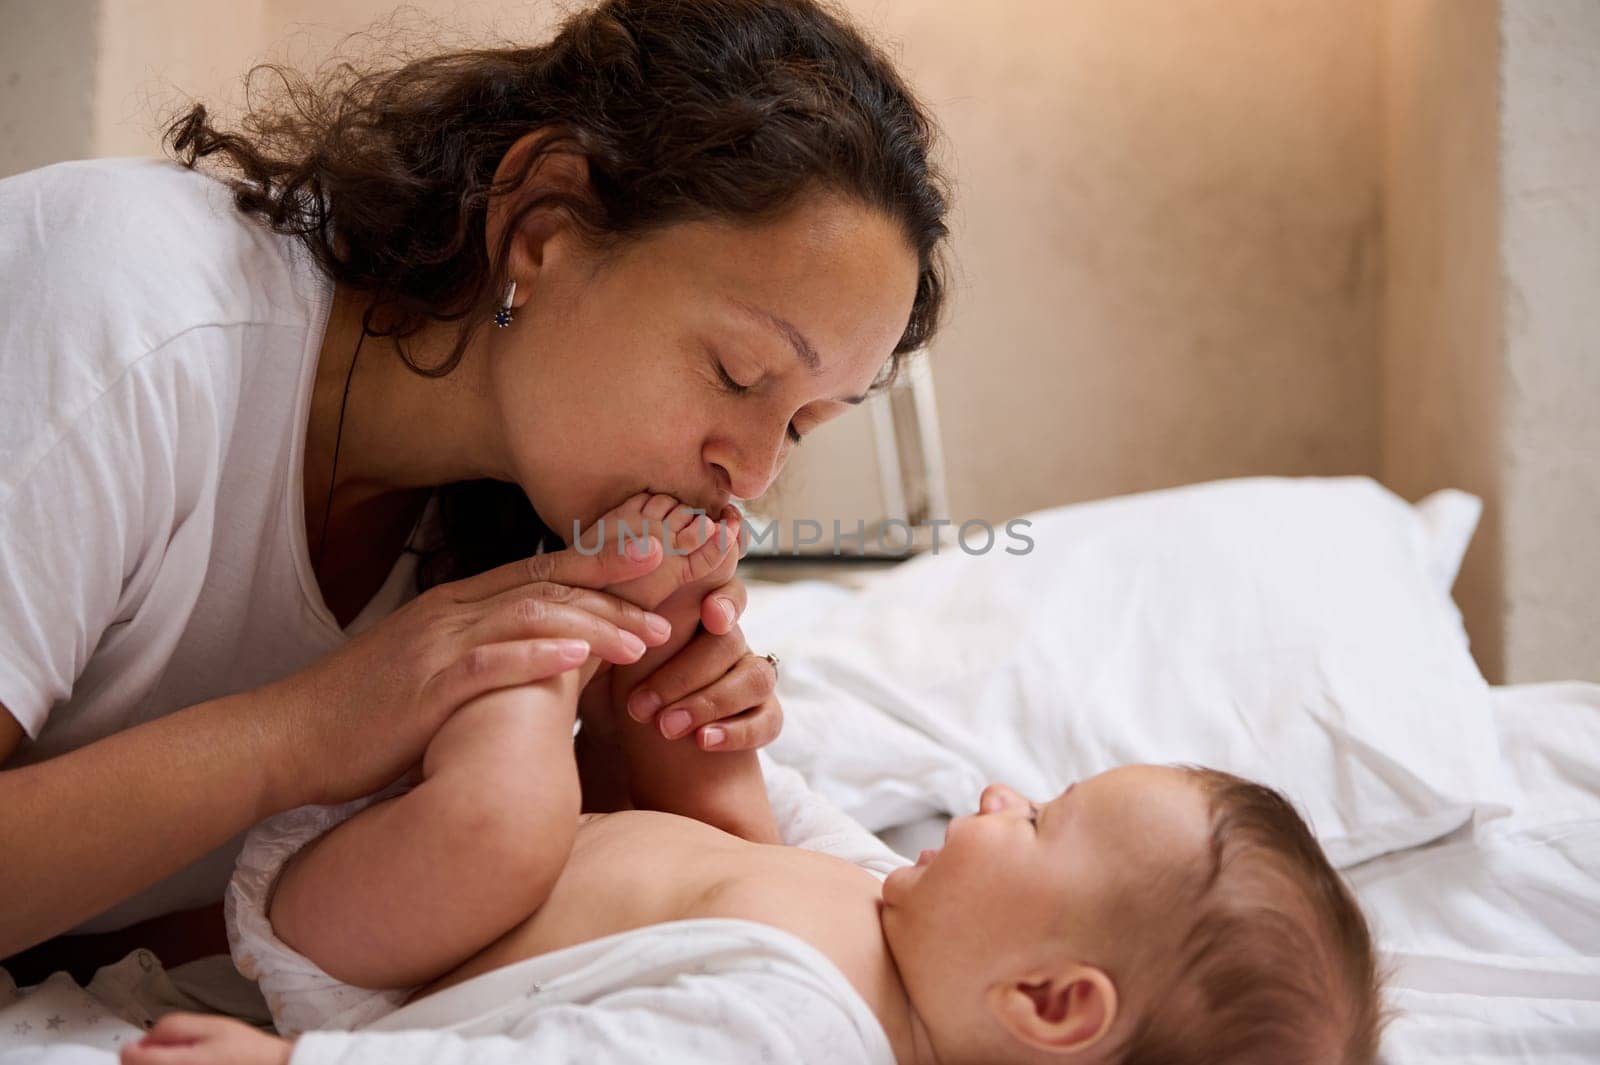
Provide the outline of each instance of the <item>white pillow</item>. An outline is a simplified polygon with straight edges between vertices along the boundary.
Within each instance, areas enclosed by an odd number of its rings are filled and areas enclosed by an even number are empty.
[[[1482,513],[1483,505],[1481,499],[1463,491],[1448,488],[1436,491],[1417,502],[1414,507],[1429,537],[1425,551],[1430,581],[1438,593],[1441,605],[1463,647],[1468,647],[1468,638],[1460,611],[1450,594],[1459,573],[1464,556]]]
[[[815,582],[753,587],[743,628],[752,648],[779,654],[786,726],[769,753],[804,773],[814,788],[876,831],[932,814],[970,812],[984,783],[1001,779],[1038,798],[1050,798],[1074,780],[1129,762],[1192,762],[1223,769],[1279,787],[1301,806],[1336,864],[1347,865],[1439,837],[1481,812],[1497,812],[1506,792],[1485,681],[1474,666],[1448,588],[1477,518],[1476,499],[1463,493],[1438,494],[1420,511],[1366,477],[1234,479],[1066,506],[1028,515],[1033,550],[1013,556],[1004,532],[983,556],[948,547],[874,576],[858,591]]]

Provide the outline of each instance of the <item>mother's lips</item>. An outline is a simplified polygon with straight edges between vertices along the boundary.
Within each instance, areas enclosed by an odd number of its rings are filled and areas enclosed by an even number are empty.
[[[921,867],[926,865],[939,853],[939,849],[925,849],[921,851],[915,863],[915,867]]]

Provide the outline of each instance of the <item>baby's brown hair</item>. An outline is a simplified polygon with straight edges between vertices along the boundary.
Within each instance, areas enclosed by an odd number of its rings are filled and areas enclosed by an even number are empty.
[[[1374,1061],[1383,1020],[1376,958],[1368,925],[1356,901],[1293,806],[1275,790],[1216,770],[1185,766],[1204,790],[1212,813],[1207,870],[1183,890],[1197,893],[1171,912],[1194,915],[1164,947],[1139,1021],[1112,1059],[1128,1065],[1173,1065],[1184,1062],[1258,1065],[1369,1065]]]

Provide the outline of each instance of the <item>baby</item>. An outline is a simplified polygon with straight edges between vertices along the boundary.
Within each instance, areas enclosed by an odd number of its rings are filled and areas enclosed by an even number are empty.
[[[1373,1061],[1379,1023],[1374,954],[1361,912],[1295,811],[1274,791],[1213,770],[1130,765],[1081,781],[1043,804],[996,784],[983,791],[978,812],[951,822],[943,846],[879,878],[856,864],[811,850],[774,844],[776,824],[755,756],[713,755],[657,739],[622,712],[630,686],[654,667],[644,660],[616,673],[609,701],[635,804],[654,808],[583,814],[571,740],[583,670],[482,698],[460,710],[432,742],[416,789],[364,808],[300,851],[278,874],[267,914],[294,978],[279,980],[255,954],[241,967],[262,980],[281,1032],[308,1027],[308,998],[344,995],[338,1027],[351,1027],[492,971],[678,922],[731,919],[786,934],[838,972],[875,1022],[848,1057],[887,1062],[1164,1062],[1356,1063]],[[688,641],[703,589],[726,580],[738,548],[704,541],[710,526],[660,501],[634,499],[623,511],[659,517],[679,554],[627,592],[674,622],[673,640],[649,652],[658,662]],[[172,1014],[122,1056],[125,1063],[287,1062],[295,1044],[224,1019]],[[844,1060],[836,1037],[818,1023],[806,1060]],[[669,1060],[722,1060],[708,1052],[655,1046]],[[741,994],[758,998],[769,984],[753,978]]]

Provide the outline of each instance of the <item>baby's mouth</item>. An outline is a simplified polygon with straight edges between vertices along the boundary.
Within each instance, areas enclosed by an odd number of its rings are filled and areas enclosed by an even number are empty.
[[[932,849],[925,849],[921,851],[915,863],[915,867],[922,867],[930,863],[939,852],[938,848]]]

